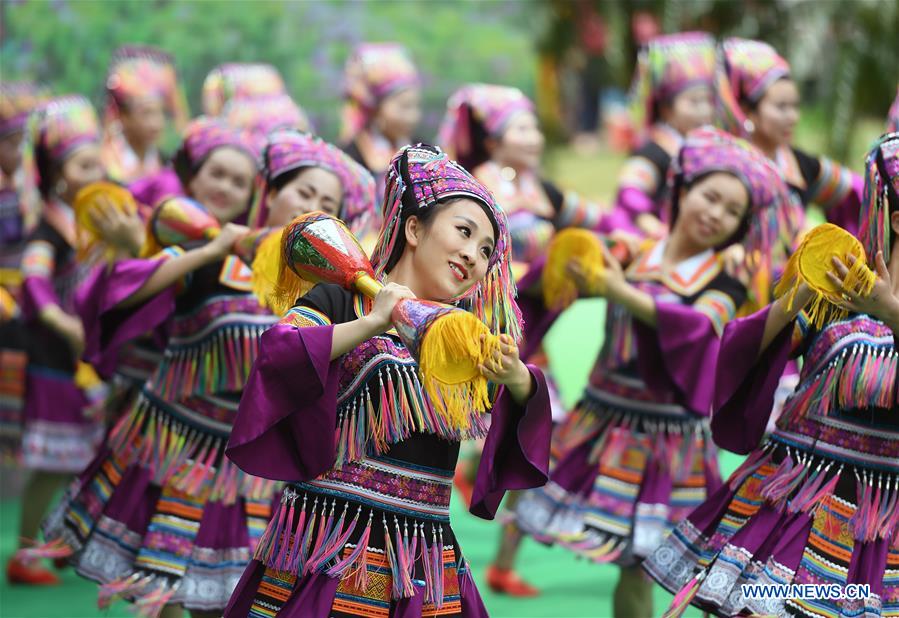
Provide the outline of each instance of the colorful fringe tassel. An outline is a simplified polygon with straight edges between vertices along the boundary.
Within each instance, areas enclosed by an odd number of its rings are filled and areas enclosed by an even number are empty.
[[[310,506],[307,494],[300,494],[289,486],[284,492],[280,506],[256,547],[254,558],[270,568],[300,577],[315,573],[324,573],[330,577],[349,579],[354,588],[365,591],[368,586],[367,560],[374,515],[374,510],[369,510],[364,529],[354,545],[348,541],[356,535],[363,520],[362,506],[345,502],[341,508],[339,499],[316,496]],[[413,597],[417,591],[415,583],[416,564],[420,566],[425,582],[425,602],[442,607],[444,591],[444,550],[442,526],[432,523],[427,531],[428,522],[412,521],[411,529],[408,519],[381,513],[381,520],[385,544],[384,551],[391,573],[392,582],[391,597],[396,599]],[[355,512],[351,521],[345,521],[355,507]]]
[[[391,444],[396,444],[416,432],[436,434],[449,440],[458,441],[483,437],[487,434],[486,416],[469,409],[466,428],[451,424],[448,418],[437,413],[427,398],[422,396],[423,390],[414,366],[394,363],[384,363],[376,368],[378,376],[378,394],[375,398],[367,385],[372,374],[359,375],[348,390],[351,395],[338,401],[337,452],[335,467],[339,468],[345,463],[357,460],[367,454],[382,454],[387,452]],[[367,384],[364,388],[356,385]]]

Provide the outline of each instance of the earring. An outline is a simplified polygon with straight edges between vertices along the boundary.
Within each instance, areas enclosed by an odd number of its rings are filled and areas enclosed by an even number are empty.
[[[65,194],[68,188],[68,186],[64,179],[60,179],[56,184],[54,188],[57,196],[61,196]]]
[[[754,132],[755,128],[754,124],[749,118],[745,119],[743,123],[743,127],[746,132],[750,134]]]

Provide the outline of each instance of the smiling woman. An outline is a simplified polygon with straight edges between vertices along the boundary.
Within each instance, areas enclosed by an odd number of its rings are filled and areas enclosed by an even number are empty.
[[[514,514],[521,529],[544,542],[558,544],[592,561],[619,564],[622,575],[615,592],[615,616],[651,616],[651,593],[638,565],[661,541],[668,530],[721,483],[709,426],[714,381],[709,371],[717,357],[720,333],[746,297],[746,285],[725,270],[719,252],[734,243],[745,243],[747,251],[765,255],[776,231],[767,227],[766,213],[783,202],[787,191],[773,166],[751,145],[715,129],[702,129],[689,133],[675,161],[669,193],[673,222],[670,235],[642,249],[626,272],[606,249],[598,281],[588,281],[574,273],[583,294],[602,294],[609,301],[604,343],[582,398],[553,436],[553,454],[558,456],[549,484],[522,496]]]
[[[298,615],[320,618],[333,615],[368,616],[392,606],[399,616],[445,615],[487,616],[448,518],[451,482],[461,439],[486,437],[485,457],[474,493],[472,513],[492,519],[506,488],[541,485],[547,477],[550,417],[546,386],[540,371],[519,361],[516,339],[520,331],[509,267],[511,249],[505,218],[489,192],[463,169],[433,146],[405,147],[390,163],[384,221],[372,261],[377,275],[387,282],[373,302],[329,283],[314,286],[263,339],[259,359],[250,378],[226,454],[246,472],[291,483],[225,613],[228,617]],[[503,343],[482,374],[501,388],[493,400],[490,429],[482,415],[467,408],[460,419],[440,415],[422,385],[416,363],[390,323],[396,302],[416,296],[427,301],[452,301],[484,321]]]

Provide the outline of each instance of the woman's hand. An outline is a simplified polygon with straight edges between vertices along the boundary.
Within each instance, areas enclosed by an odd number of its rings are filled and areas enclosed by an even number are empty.
[[[881,250],[875,255],[875,267],[877,278],[873,287],[869,293],[862,295],[859,290],[847,285],[845,281],[851,267],[855,265],[857,259],[851,254],[848,258],[848,264],[835,256],[831,259],[835,270],[827,273],[828,279],[841,291],[843,300],[836,304],[849,311],[870,315],[889,325],[896,333],[899,328],[899,300],[893,292],[893,283]]]
[[[574,260],[568,264],[567,271],[574,281],[580,293],[584,296],[602,296],[612,300],[620,297],[622,293],[630,286],[625,277],[624,271],[620,264],[607,247],[601,243],[600,248],[603,255],[603,267],[594,280],[589,280],[581,267]]]
[[[363,318],[370,327],[372,337],[385,332],[392,327],[392,313],[397,303],[404,299],[412,299],[416,298],[414,294],[408,287],[393,283],[387,283],[378,293],[375,297],[371,312]]]
[[[105,195],[98,195],[95,199],[94,205],[90,210],[88,215],[99,233],[102,240],[114,248],[134,256],[138,255],[145,240],[146,230],[144,223],[137,212],[126,212],[116,207],[110,198]]]
[[[741,243],[736,243],[724,249],[721,253],[726,273],[733,277],[735,277],[740,274],[740,270],[746,258],[746,253],[745,248]],[[747,280],[741,281],[744,285],[749,284]]]
[[[524,403],[532,394],[532,380],[530,372],[520,358],[518,348],[512,337],[506,334],[499,335],[500,345],[491,358],[487,359],[486,363],[479,365],[479,370],[485,378],[497,384],[505,385],[509,390],[514,400],[518,403]],[[485,341],[487,334],[481,334],[481,342]]]
[[[70,348],[75,359],[80,358],[85,346],[85,334],[83,325],[80,319],[63,311],[58,305],[49,305],[43,309],[40,316],[42,321],[52,330],[64,339]]]
[[[220,232],[214,239],[204,246],[204,249],[213,261],[223,259],[232,252],[235,243],[249,233],[249,228],[245,226],[231,223],[227,223]]]
[[[664,236],[667,231],[667,226],[659,219],[655,216],[649,213],[641,213],[636,218],[635,222],[638,228],[651,238],[660,238]]]

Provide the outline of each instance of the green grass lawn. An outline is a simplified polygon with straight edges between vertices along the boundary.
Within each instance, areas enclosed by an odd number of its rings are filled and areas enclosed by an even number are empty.
[[[558,548],[547,548],[526,540],[519,561],[521,576],[543,588],[543,594],[535,599],[515,600],[491,594],[483,581],[483,573],[495,553],[499,530],[496,524],[475,518],[462,509],[454,497],[452,508],[455,528],[465,553],[471,564],[486,604],[492,615],[501,618],[536,617],[610,617],[612,613],[611,596],[618,575],[614,566],[589,564]],[[552,371],[559,383],[563,401],[571,406],[579,396],[600,345],[605,304],[600,299],[576,302],[558,321],[548,335],[546,346]],[[50,589],[32,589],[8,586],[4,578],[0,584],[0,618],[85,618],[94,616],[123,617],[130,615],[122,603],[102,613],[95,605],[96,586],[68,571],[63,573],[63,586]],[[622,155],[602,152],[585,156],[564,148],[547,154],[547,175],[564,188],[576,190],[587,197],[607,203],[611,200]],[[19,504],[14,498],[0,502],[0,556],[5,560],[15,548]],[[853,143],[852,169],[860,170],[865,147],[881,130],[877,121],[863,122]],[[799,142],[813,153],[820,144],[817,119],[813,117],[799,128]],[[655,614],[660,616],[672,598],[656,586],[654,592]],[[739,465],[742,458],[724,453],[721,458],[722,473],[726,476]],[[701,613],[691,609],[685,616],[698,617]]]

